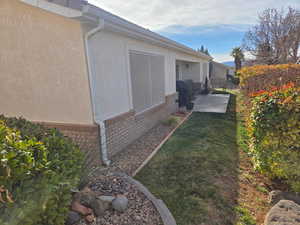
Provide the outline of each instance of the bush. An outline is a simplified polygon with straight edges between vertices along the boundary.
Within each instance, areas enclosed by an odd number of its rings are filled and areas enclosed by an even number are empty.
[[[232,79],[232,83],[235,85],[239,85],[240,83],[240,78],[236,76],[233,76]]]
[[[0,225],[63,225],[67,214],[71,199],[70,189],[78,184],[83,161],[83,157],[79,149],[70,140],[66,138],[58,131],[54,129],[47,129],[41,126],[29,122],[23,119],[7,118],[0,116],[0,149],[1,153],[0,158]]]
[[[236,73],[240,78],[240,85],[242,90],[245,95],[249,95],[251,93],[256,92],[260,90],[271,90],[274,86],[278,87],[286,84],[292,82],[299,86],[300,84],[300,65],[294,64],[286,64],[282,65],[262,65],[249,67],[245,67]]]
[[[300,192],[300,89],[295,87],[294,83],[291,83],[280,88],[273,87],[273,90],[269,91],[260,91],[252,94],[253,99],[252,100],[253,106],[248,124],[248,129],[251,143],[250,147],[253,155],[256,168],[274,178],[279,178],[285,180],[291,187],[293,191]]]
[[[181,118],[175,116],[171,116],[167,119],[162,121],[162,124],[166,126],[175,127],[180,123],[181,119]]]

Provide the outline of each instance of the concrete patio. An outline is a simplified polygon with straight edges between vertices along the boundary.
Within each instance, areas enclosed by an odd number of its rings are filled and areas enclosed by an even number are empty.
[[[193,111],[196,112],[201,112],[220,113],[226,113],[228,104],[229,102],[230,95],[220,94],[210,94],[208,95],[199,95],[194,102],[194,107]]]

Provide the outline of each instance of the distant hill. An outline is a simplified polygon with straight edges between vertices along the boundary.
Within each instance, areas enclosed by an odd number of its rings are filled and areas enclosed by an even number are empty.
[[[226,62],[221,62],[224,64],[231,67],[234,67],[235,65],[234,61],[228,61]]]

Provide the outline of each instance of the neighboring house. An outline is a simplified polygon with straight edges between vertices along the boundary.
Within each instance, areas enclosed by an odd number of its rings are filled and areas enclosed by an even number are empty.
[[[235,67],[229,67],[228,74],[228,75],[233,76],[235,76]]]
[[[224,64],[213,61],[211,62],[210,71],[210,82],[212,87],[215,88],[221,88],[226,87],[227,79],[228,75],[230,75],[231,67],[227,66]]]
[[[101,157],[105,164],[109,164],[109,158],[123,149],[169,115],[177,110],[176,78],[187,79],[192,79],[196,82],[204,82],[209,75],[208,63],[212,58],[134,24],[83,1],[77,0],[68,1],[64,0],[0,0],[1,17],[0,54],[0,113],[9,116],[21,116],[32,121],[42,123],[49,127],[54,127],[59,129],[78,143],[83,150],[88,150],[91,163],[99,163]]]

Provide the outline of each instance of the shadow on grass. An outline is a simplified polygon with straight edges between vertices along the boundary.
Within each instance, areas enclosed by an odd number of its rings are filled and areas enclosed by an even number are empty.
[[[236,95],[231,95],[230,103],[226,114],[208,113],[194,113],[188,121],[181,126],[143,170],[135,178],[142,182],[157,198],[161,198],[166,204],[174,216],[178,225],[229,225],[237,223],[237,207],[239,188],[238,180],[239,166],[239,153],[237,141],[237,126],[236,103]]]

